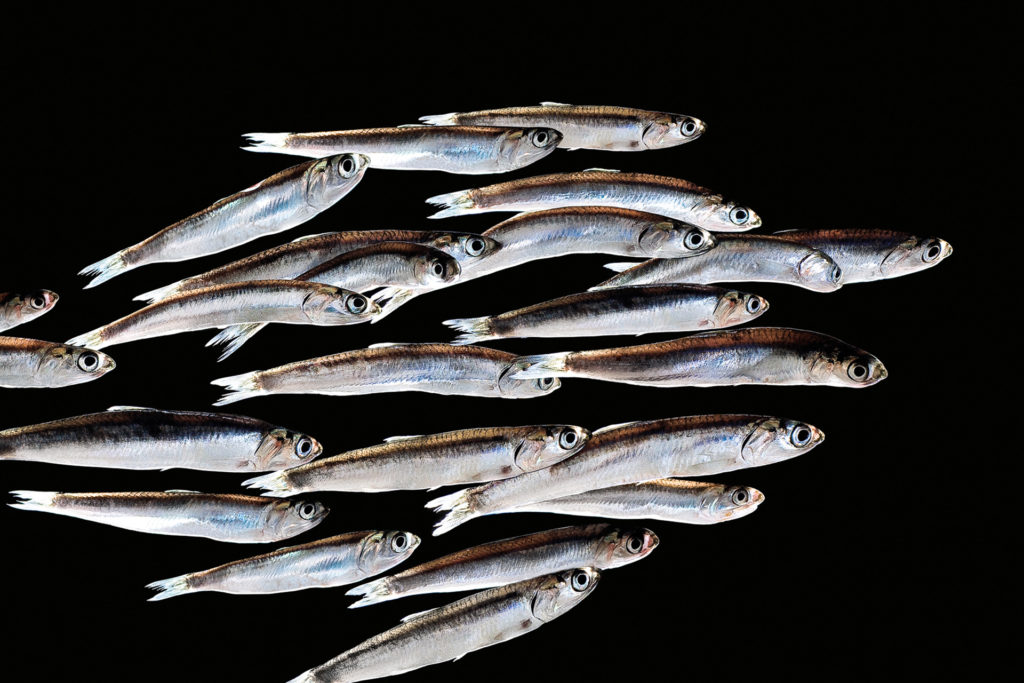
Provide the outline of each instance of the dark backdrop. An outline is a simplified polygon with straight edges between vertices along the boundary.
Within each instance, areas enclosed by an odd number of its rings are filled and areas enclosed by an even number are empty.
[[[808,328],[837,336],[881,357],[891,376],[871,389],[779,388],[654,389],[571,380],[550,397],[517,401],[410,394],[353,397],[281,396],[249,400],[229,409],[314,434],[331,454],[395,436],[486,425],[564,422],[588,426],[697,413],[754,412],[805,419],[827,431],[827,441],[810,455],[775,466],[714,476],[715,481],[754,485],[767,495],[761,510],[741,521],[703,528],[650,521],[662,544],[647,560],[606,574],[596,593],[569,614],[534,633],[453,663],[405,675],[403,681],[485,677],[493,681],[683,677],[756,680],[767,674],[834,679],[946,665],[950,644],[972,641],[973,595],[963,578],[988,539],[975,523],[986,495],[956,481],[964,455],[977,446],[972,421],[976,369],[960,359],[967,343],[962,324],[978,314],[968,283],[979,251],[977,207],[964,187],[977,181],[968,155],[998,136],[971,114],[1000,56],[992,46],[965,47],[974,30],[964,20],[890,16],[876,26],[807,25],[805,15],[700,18],[669,30],[647,32],[659,13],[599,31],[552,29],[552,13],[510,10],[482,33],[455,10],[424,23],[420,41],[389,40],[387,21],[367,35],[345,20],[334,33],[285,46],[264,33],[291,33],[288,19],[230,32],[195,26],[161,39],[142,31],[163,19],[122,17],[103,28],[27,17],[15,31],[24,42],[8,46],[7,188],[3,288],[48,286],[62,295],[56,310],[16,334],[60,341],[133,311],[131,296],[303,234],[375,227],[485,229],[502,218],[498,213],[429,222],[424,198],[500,178],[371,170],[351,196],[306,225],[203,260],[145,267],[89,291],[77,270],[299,160],[241,152],[241,132],[301,131],[411,123],[420,115],[550,100],[627,105],[692,114],[710,124],[702,140],[672,150],[633,154],[564,150],[503,179],[598,166],[684,177],[723,192],[760,212],[766,232],[791,228],[879,226],[948,239],[956,253],[936,268],[908,278],[847,287],[830,296],[775,285],[747,285],[772,303],[762,324]],[[5,680],[286,680],[398,622],[401,616],[449,601],[453,596],[422,596],[350,612],[343,588],[247,598],[208,593],[148,604],[146,583],[268,550],[199,539],[153,536],[3,507]],[[204,346],[208,331],[112,347],[119,368],[98,382],[57,390],[3,390],[3,427],[28,424],[123,404],[203,410],[220,394],[209,379],[384,341],[447,341],[453,336],[439,321],[502,311],[581,290],[605,278],[606,256],[578,256],[527,265],[417,300],[378,325],[334,329],[273,326],[223,364]],[[354,529],[408,529],[424,537],[416,562],[478,543],[581,521],[576,518],[527,514],[487,517],[432,539],[426,492],[321,495],[333,513],[299,542]],[[3,489],[94,491],[188,489],[237,492],[242,476],[179,471],[138,473],[5,462],[0,470]],[[634,342],[632,338],[513,341],[495,345],[524,354]]]

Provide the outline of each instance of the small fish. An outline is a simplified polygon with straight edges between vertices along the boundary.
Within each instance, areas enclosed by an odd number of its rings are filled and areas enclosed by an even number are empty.
[[[358,531],[334,536],[295,546],[284,547],[268,553],[232,562],[208,569],[150,583],[146,587],[158,591],[149,601],[158,601],[181,595],[205,591],[213,591],[232,594],[269,594],[339,586],[353,583],[386,571],[405,561],[420,544],[420,538],[412,533],[401,531]]]
[[[13,388],[53,388],[79,384],[97,379],[115,368],[115,361],[105,354],[88,348],[26,338],[0,336],[0,387]]]
[[[514,379],[537,379],[547,377],[579,377],[632,384],[665,387],[696,386],[700,387],[751,384],[776,385],[822,385],[859,388],[873,385],[887,377],[887,371],[880,360],[868,353],[830,336],[814,332],[785,328],[764,327],[706,332],[668,341],[626,347],[521,357],[516,362],[518,369],[511,374]]]
[[[898,277],[931,268],[953,253],[952,245],[937,237],[920,238],[904,233],[881,229],[820,229],[807,231],[789,230],[775,233],[774,237],[820,250],[837,262],[842,267],[844,283],[858,283]]]
[[[242,483],[252,488],[264,488],[267,496],[286,497],[309,491],[382,491],[432,489],[448,485],[476,483],[506,478],[549,466],[578,452],[588,441],[589,431],[581,427],[566,425],[541,425],[537,426],[477,428],[424,436],[405,436],[386,439],[384,444],[355,450],[271,475],[253,478]]]
[[[428,502],[427,507],[449,512],[436,526],[435,535],[440,535],[474,518],[485,515],[523,511],[524,506],[601,489],[674,477],[702,476],[777,463],[808,452],[824,441],[824,435],[818,428],[803,422],[756,415],[704,415],[611,425],[593,432],[586,448],[576,455],[550,467],[513,478],[462,490]]]
[[[308,221],[340,200],[358,184],[367,168],[368,159],[361,155],[346,154],[324,159],[310,161],[291,167],[240,192],[220,200],[211,206],[169,226],[147,239],[84,268],[79,274],[95,276],[85,288],[94,287],[118,275],[141,266],[156,263],[181,261],[217,253],[268,235],[284,231]]]
[[[589,149],[609,151],[638,151],[669,148],[694,141],[702,135],[706,128],[705,122],[692,116],[613,106],[575,105],[550,102],[543,102],[538,106],[515,107],[420,117],[420,122],[442,126],[466,125],[503,126],[546,126],[560,131],[563,136],[559,146],[566,149]]]
[[[535,502],[515,508],[517,512],[533,512],[621,519],[656,519],[669,522],[704,525],[739,519],[755,511],[764,500],[764,495],[756,489],[746,486],[730,486],[678,479],[663,479],[636,484],[631,484],[594,490],[552,500]]]
[[[757,318],[768,309],[768,302],[760,296],[738,291],[700,285],[667,285],[614,288],[575,294],[493,316],[448,320],[443,323],[462,333],[453,343],[466,344],[495,339],[529,337],[577,337],[619,335],[639,335],[663,332],[681,332],[728,327],[745,323]]]
[[[126,406],[115,406],[105,411],[0,431],[0,460],[44,462],[53,464],[140,470],[182,468],[210,471],[240,472],[261,472],[292,467],[309,462],[323,451],[321,444],[313,437],[249,417],[204,412],[172,411]]]
[[[504,585],[581,566],[604,570],[624,566],[644,558],[656,548],[659,542],[657,535],[647,528],[620,528],[607,524],[593,524],[585,526],[570,526],[487,543],[442,557],[389,576],[352,588],[346,595],[364,596],[349,607],[353,608],[414,595],[477,590]]]
[[[368,156],[373,168],[403,170],[428,170],[462,174],[486,174],[507,172],[521,168],[540,160],[556,149],[563,136],[553,128],[507,128],[476,126],[437,127],[421,125],[310,133],[250,133],[245,135],[250,146],[242,149],[258,152],[272,152],[319,158],[340,153],[357,153]]]
[[[325,663],[301,674],[288,683],[345,683],[395,675],[431,665],[459,659],[470,652],[518,637],[536,629],[569,611],[590,594],[598,583],[600,571],[588,567],[532,579],[483,591],[441,607],[407,616],[400,625],[371,638]]]
[[[621,286],[676,283],[694,283],[763,282],[789,284],[820,292],[831,292],[840,288],[843,282],[843,272],[840,266],[826,254],[811,246],[788,241],[775,236],[718,234],[716,247],[712,250],[689,259],[659,258],[639,263],[612,263],[605,266],[619,274],[590,289],[595,290]]]
[[[7,330],[30,321],[44,314],[53,308],[60,297],[53,291],[43,289],[23,293],[15,292],[0,292],[0,332]]]
[[[368,348],[300,361],[262,371],[255,371],[213,380],[212,384],[224,387],[229,391],[214,405],[222,405],[262,395],[279,394],[308,394],[349,395],[409,391],[417,391],[447,395],[464,395],[509,398],[530,398],[551,393],[561,385],[554,377],[525,381],[511,379],[517,358],[515,354],[477,346],[458,346],[426,343],[408,344],[382,343]]]
[[[437,218],[493,211],[534,211],[569,206],[609,206],[647,211],[683,221],[713,231],[744,231],[759,227],[762,220],[753,210],[726,200],[720,195],[688,181],[669,177],[604,169],[592,169],[581,172],[553,174],[520,179],[469,190],[462,190],[429,198],[427,202],[443,208],[429,218]]]
[[[42,511],[96,522],[120,528],[154,534],[201,537],[230,543],[269,543],[288,539],[316,526],[326,517],[330,509],[318,502],[295,500],[274,500],[262,497],[231,494],[209,494],[192,491],[89,493],[65,493],[21,490],[9,492],[19,500],[9,506],[16,509]]]

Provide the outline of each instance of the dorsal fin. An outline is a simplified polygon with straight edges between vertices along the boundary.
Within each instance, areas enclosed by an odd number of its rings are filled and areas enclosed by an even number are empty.
[[[333,232],[328,232],[313,234],[302,236],[292,240],[292,243],[302,242],[304,241],[326,236],[340,234],[339,231],[331,231]]]
[[[410,614],[402,618],[400,622],[405,623],[413,620],[435,611],[441,608],[432,608],[430,609]]]
[[[563,103],[546,101],[542,101],[539,106],[554,107],[568,107],[573,105]]]
[[[605,426],[593,431],[591,435],[593,436],[615,429],[638,423],[638,421],[630,421],[628,422],[618,423]]]
[[[106,408],[107,412],[134,411],[147,411],[154,410],[156,409],[145,407],[125,405],[116,405]]]
[[[178,489],[170,489],[165,491],[165,493],[178,493],[193,494],[197,494],[202,493],[194,490]]]
[[[394,347],[410,345],[410,343],[406,342],[383,342],[379,343],[372,344],[367,347],[369,349]]]
[[[583,172],[598,172],[617,173],[621,173],[622,171],[618,169],[600,168],[594,167],[596,168],[589,168],[584,170]]]
[[[408,124],[401,124],[395,127],[400,128],[407,128],[432,127],[427,124],[421,123],[412,123]]]
[[[785,230],[777,231],[771,234],[779,235],[780,234],[792,233],[801,232],[800,230],[796,229],[787,229]]]
[[[393,443],[414,440],[423,438],[424,435],[403,435],[401,436],[396,436],[385,438],[383,441],[386,443]]]

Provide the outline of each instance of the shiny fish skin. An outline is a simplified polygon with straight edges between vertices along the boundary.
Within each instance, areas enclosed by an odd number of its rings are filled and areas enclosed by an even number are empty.
[[[439,127],[411,125],[399,127],[307,133],[252,133],[244,135],[250,144],[246,151],[280,153],[312,157],[320,157],[344,153],[358,153],[369,157],[371,166],[376,169],[413,170],[428,170],[462,174],[484,174],[508,172],[527,166],[552,153],[561,141],[561,133],[550,128],[507,128],[472,126]]]
[[[11,491],[18,501],[8,505],[16,509],[43,511],[146,533],[200,537],[231,543],[270,543],[293,537],[319,524],[328,513],[328,508],[317,502],[294,500],[287,501],[233,494],[210,494],[190,491],[92,493],[68,493],[33,491]]]
[[[816,230],[792,230],[775,233],[774,237],[820,250],[837,262],[842,269],[844,283],[858,283],[893,278],[914,273],[934,266],[953,253],[952,246],[944,240],[934,237],[922,238],[899,232],[881,229],[820,229]]]
[[[669,522],[702,525],[715,524],[741,518],[755,511],[765,498],[757,489],[745,486],[731,486],[679,479],[661,479],[642,483],[625,485],[589,491],[548,501],[539,501],[516,508],[516,512],[531,512],[622,519],[655,519]]]
[[[589,431],[581,427],[565,425],[540,425],[536,426],[476,428],[423,436],[393,437],[382,444],[354,450],[271,475],[258,477],[242,482],[252,488],[264,488],[264,496],[286,497],[310,491],[352,491],[365,492],[431,489],[448,485],[478,483],[506,478],[549,466],[579,452],[589,437]]]
[[[288,683],[349,683],[394,675],[457,659],[470,652],[521,636],[564,614],[590,594],[599,581],[600,571],[592,568],[581,568],[483,591],[435,609],[407,616],[400,625],[371,638],[325,663],[301,674]]]
[[[510,379],[517,358],[515,354],[477,346],[455,346],[447,344],[396,344],[384,343],[357,350],[295,362],[273,368],[213,380],[212,384],[225,387],[229,390],[215,405],[222,405],[260,395],[297,393],[306,394],[350,395],[404,391],[418,391],[447,395],[464,395],[509,398],[530,398],[550,393],[561,385],[557,379],[521,381]]]
[[[713,231],[744,231],[759,227],[762,221],[753,210],[726,200],[722,196],[688,181],[669,177],[604,169],[592,169],[580,172],[552,174],[520,179],[469,190],[462,190],[429,198],[427,202],[443,208],[429,218],[437,218],[491,211],[535,211],[568,206],[607,206],[641,210],[673,218]]]
[[[420,121],[433,125],[546,126],[560,131],[563,137],[558,146],[567,149],[589,149],[609,151],[640,151],[673,147],[697,140],[706,129],[706,123],[690,116],[615,106],[574,105],[544,102],[537,106],[515,107],[469,112],[462,112],[420,117]]]
[[[369,322],[380,308],[359,293],[324,284],[278,280],[235,283],[188,291],[158,301],[106,325],[72,339],[67,343],[85,345],[96,348],[156,337],[239,324],[272,322],[294,324],[327,325],[345,325]]]
[[[217,253],[265,236],[284,231],[308,221],[347,195],[360,181],[367,167],[367,159],[360,155],[340,155],[325,159],[309,161],[289,168],[180,221],[138,243],[84,268],[79,274],[96,276],[85,287],[94,287],[118,275],[141,266],[161,262],[177,262]]]
[[[619,528],[609,524],[593,524],[585,526],[571,526],[495,541],[456,552],[380,579],[352,588],[346,595],[364,596],[349,607],[354,608],[414,595],[478,590],[507,584],[582,566],[603,570],[619,567],[641,560],[657,547],[659,539],[651,530],[643,528]]]
[[[238,472],[261,472],[297,466],[312,460],[322,452],[322,446],[314,438],[254,418],[216,413],[160,410],[147,408],[116,406],[105,411],[0,431],[0,460],[30,461],[64,465],[142,470],[181,468],[211,471]]]
[[[757,318],[768,309],[768,302],[759,296],[738,291],[700,285],[667,285],[617,288],[574,294],[489,317],[445,320],[444,324],[463,333],[452,343],[465,344],[495,339],[529,337],[576,337],[622,335],[639,335],[663,332],[683,332],[727,327],[743,324]]]
[[[403,531],[357,531],[330,537],[304,544],[286,547],[261,555],[231,562],[209,569],[154,582],[146,586],[159,592],[148,600],[157,601],[195,592],[212,591],[233,594],[270,594],[339,586],[354,583],[388,570],[405,561],[420,544],[419,536]]]
[[[79,384],[97,379],[115,368],[115,362],[111,357],[101,352],[86,348],[27,338],[0,336],[0,387],[11,388],[54,388]]]
[[[59,297],[55,292],[43,289],[23,293],[15,292],[0,292],[0,332],[10,329],[30,321],[48,312],[58,301]]]
[[[616,275],[596,286],[592,290],[633,285],[677,283],[700,283],[763,282],[789,284],[820,292],[831,292],[840,288],[843,281],[842,268],[826,254],[814,248],[781,239],[775,236],[716,234],[717,245],[712,251],[689,259],[660,258],[640,263],[620,263],[608,264],[609,269],[621,271]]]
[[[523,506],[600,489],[672,477],[702,476],[777,463],[808,452],[824,440],[824,434],[814,426],[802,422],[755,415],[704,415],[611,425],[594,432],[586,448],[576,455],[548,468],[509,479],[462,490],[429,502],[425,506],[449,513],[436,526],[435,535],[440,535],[476,517],[499,513],[516,512]]]
[[[513,372],[513,378],[526,379],[548,377],[578,377],[649,386],[669,387],[692,386],[700,387],[751,384],[780,385],[822,385],[859,388],[873,385],[887,377],[886,367],[876,357],[837,339],[820,333],[786,328],[763,327],[705,332],[673,340],[626,347],[520,357],[516,364],[523,369]]]

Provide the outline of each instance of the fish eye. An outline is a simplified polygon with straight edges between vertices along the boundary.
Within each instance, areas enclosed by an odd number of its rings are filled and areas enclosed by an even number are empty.
[[[299,507],[298,512],[300,517],[305,520],[310,520],[315,516],[316,510],[316,505],[312,503],[304,503]]]
[[[806,425],[801,424],[794,428],[791,435],[791,443],[798,447],[803,447],[810,443],[812,436],[812,430]]]
[[[693,119],[687,118],[682,121],[680,125],[680,130],[683,135],[687,137],[693,136],[698,130],[698,125]]]
[[[731,497],[732,503],[736,505],[744,505],[749,501],[750,497],[747,492],[746,488],[737,488],[733,493]]]
[[[344,156],[337,166],[341,175],[347,178],[351,177],[355,172],[358,166],[352,156]]]
[[[684,239],[684,245],[689,249],[696,249],[700,247],[704,244],[704,235],[700,232],[695,230],[688,233]]]
[[[85,351],[78,357],[77,364],[80,369],[86,372],[91,372],[95,370],[99,367],[99,357],[95,352],[89,351]]]
[[[350,297],[346,303],[346,305],[349,311],[354,314],[358,314],[363,312],[367,309],[368,303],[366,298],[361,295],[355,295]]]
[[[730,212],[730,220],[737,225],[744,225],[749,219],[750,215],[748,210],[742,207],[735,207]]]
[[[480,255],[486,250],[486,245],[482,238],[474,237],[467,240],[465,249],[466,248],[467,255],[475,257]]]
[[[42,295],[38,294],[31,298],[30,303],[31,307],[38,310],[44,308],[46,304],[46,298]]]
[[[394,552],[401,552],[407,548],[409,544],[409,542],[405,533],[401,533],[394,536],[391,541],[391,547]]]
[[[869,374],[869,371],[866,365],[860,361],[854,361],[848,368],[848,376],[855,381],[859,382],[866,380]]]
[[[830,269],[829,274],[829,280],[834,283],[838,283],[842,276],[842,271],[838,264],[836,264]]]
[[[445,268],[443,264],[439,261],[433,261],[431,267],[431,271],[434,276],[439,277],[443,277],[445,273]]]
[[[301,457],[305,457],[309,455],[313,452],[313,444],[311,439],[307,437],[302,437],[296,442],[295,449],[295,453]]]
[[[631,535],[626,542],[626,550],[631,554],[637,554],[643,549],[644,541],[642,537],[638,535]]]
[[[588,574],[581,570],[574,572],[571,579],[571,585],[573,589],[578,592],[586,590],[590,583],[590,578]]]
[[[550,141],[551,137],[545,130],[538,130],[533,133],[532,141],[535,146],[541,148],[545,147]]]
[[[574,430],[565,430],[559,438],[559,446],[564,449],[568,450],[573,448],[578,443],[579,439]]]
[[[932,241],[924,252],[922,257],[925,262],[931,262],[937,259],[941,255],[942,249],[940,244],[936,241]]]
[[[750,297],[747,301],[745,307],[746,311],[752,314],[756,313],[761,310],[761,300],[757,297]]]
[[[554,382],[554,378],[550,377],[544,377],[536,380],[536,386],[540,389],[545,391],[551,388]]]

